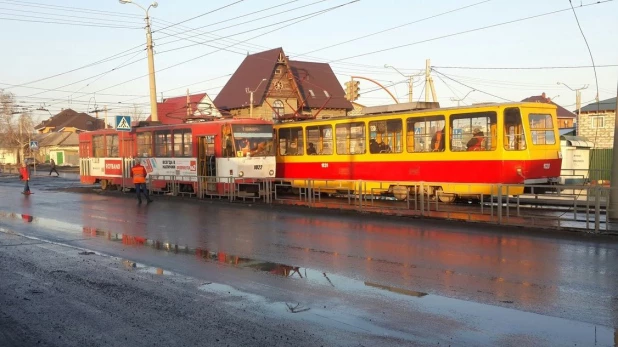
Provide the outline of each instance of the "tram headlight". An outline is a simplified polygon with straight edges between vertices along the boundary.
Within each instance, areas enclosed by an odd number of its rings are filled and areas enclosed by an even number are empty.
[[[270,177],[271,176],[274,176],[274,170],[271,169],[269,172]]]
[[[243,171],[239,171],[238,175],[240,176],[238,177],[243,177],[244,176],[244,172]]]

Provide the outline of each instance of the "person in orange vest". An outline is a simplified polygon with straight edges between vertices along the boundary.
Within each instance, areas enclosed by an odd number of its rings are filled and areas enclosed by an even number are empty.
[[[136,160],[135,165],[131,169],[131,177],[133,178],[133,182],[135,186],[136,193],[138,200],[139,205],[142,203],[141,196],[143,193],[148,203],[154,202],[149,198],[149,194],[146,185],[146,180],[147,172],[144,166],[142,166],[139,160]]]
[[[470,151],[478,151],[483,149],[482,146],[484,138],[484,133],[478,129],[474,131],[473,136],[469,141],[467,144],[467,150]]]
[[[431,142],[430,146],[432,151],[444,151],[445,147],[445,143],[444,128],[441,129],[443,130],[438,130],[434,135]]]
[[[20,175],[20,179],[24,181],[25,183],[24,187],[23,194],[27,195],[31,194],[30,188],[29,187],[30,173],[26,163],[22,163],[22,165],[19,170]]]

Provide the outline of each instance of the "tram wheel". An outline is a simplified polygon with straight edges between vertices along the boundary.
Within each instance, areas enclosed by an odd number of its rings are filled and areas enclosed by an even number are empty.
[[[401,186],[397,185],[399,186],[394,186],[392,190],[393,196],[399,201],[404,201],[408,199],[409,193],[408,187],[404,186]]]
[[[109,187],[108,181],[106,180],[102,180],[101,179],[100,184],[102,190],[107,190]]]
[[[456,198],[456,195],[454,194],[445,194],[441,188],[440,187],[437,191],[436,189],[436,194],[440,202],[449,204],[454,202]]]

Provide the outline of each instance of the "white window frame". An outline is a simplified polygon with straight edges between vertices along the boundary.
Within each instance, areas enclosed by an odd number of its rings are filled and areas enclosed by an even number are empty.
[[[604,123],[605,125],[604,119],[605,121],[605,116],[597,115],[593,116],[590,116],[590,125],[592,129],[599,129],[604,128]],[[598,126],[598,120],[597,122],[597,126],[595,126],[595,120],[597,120],[600,119],[601,121],[601,126]]]

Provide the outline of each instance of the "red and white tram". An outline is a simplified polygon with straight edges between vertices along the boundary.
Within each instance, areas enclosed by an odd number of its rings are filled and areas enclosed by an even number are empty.
[[[120,132],[109,129],[80,133],[80,172],[81,182],[88,184],[100,183],[102,189],[125,188],[134,188],[130,175],[130,169],[136,157],[141,159],[150,177],[153,190],[162,190],[169,189],[172,183],[177,185],[180,191],[197,193],[199,178],[205,179],[202,190],[210,194],[221,194],[226,189],[225,185],[235,181],[241,192],[259,194],[260,188],[251,180],[275,177],[276,163],[273,142],[273,128],[272,123],[260,120],[246,119],[222,119],[170,125],[149,125],[136,127],[130,132]]]

